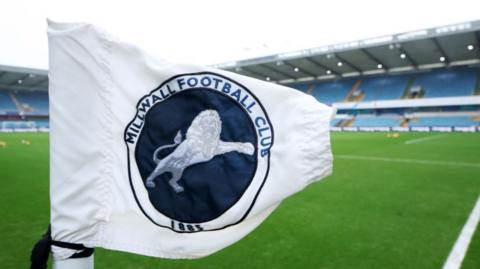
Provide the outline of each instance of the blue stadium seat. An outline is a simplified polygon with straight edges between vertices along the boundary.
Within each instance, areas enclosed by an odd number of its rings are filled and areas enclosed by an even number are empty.
[[[342,121],[342,119],[341,119],[333,119],[330,121],[330,125],[333,126],[338,126],[336,125]]]
[[[413,85],[422,87],[425,91],[424,97],[438,97],[461,96],[468,96],[473,94],[476,84],[476,74],[477,70],[472,68],[457,68],[455,69],[434,71],[418,75]]]
[[[290,85],[290,87],[291,87],[298,90],[303,92],[306,93],[308,91],[309,83],[302,83],[300,84]]]
[[[357,117],[351,126],[356,127],[392,127],[399,126],[400,122],[399,118],[394,117],[382,116],[373,116],[369,117]]]
[[[395,76],[377,77],[367,78],[363,79],[360,84],[359,87],[360,90],[365,93],[363,100],[364,101],[384,100],[397,99],[401,98],[407,86],[408,82],[408,76],[400,75]]]
[[[322,82],[316,85],[313,91],[312,95],[318,100],[323,103],[330,104],[337,102],[342,102],[352,88],[356,80],[354,79],[347,79],[345,80],[341,80],[326,82]]]
[[[49,128],[49,121],[47,120],[36,120],[35,123],[36,127],[39,128]]]
[[[44,91],[17,91],[15,94],[17,100],[22,104],[23,108],[28,107],[32,109],[29,114],[48,114],[48,93]]]
[[[0,112],[17,112],[17,108],[15,104],[11,98],[9,92],[4,90],[0,90]]]
[[[18,120],[8,121],[0,121],[0,129],[21,129],[42,128],[49,128],[49,120],[47,119],[43,120],[42,118],[42,120],[38,120],[30,121],[32,120],[22,121]]]
[[[0,122],[0,129],[26,129],[35,128],[35,122],[31,121],[2,121],[4,122]]]
[[[437,127],[453,127],[474,126],[479,125],[479,122],[473,121],[470,116],[441,116],[437,117],[422,117],[417,119],[419,120],[409,122],[410,127],[426,126]]]

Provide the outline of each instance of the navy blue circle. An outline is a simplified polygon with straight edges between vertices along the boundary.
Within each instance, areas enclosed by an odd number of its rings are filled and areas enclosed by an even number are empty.
[[[244,154],[235,151],[216,156],[208,162],[198,163],[186,168],[178,184],[184,188],[184,192],[175,192],[172,187],[168,184],[171,174],[165,173],[155,179],[156,187],[147,189],[151,203],[162,214],[175,220],[190,223],[201,223],[217,218],[237,202],[248,187],[255,173],[257,165],[257,149],[252,155]],[[184,140],[188,128],[196,116],[203,111],[210,109],[217,110],[222,122],[221,140],[227,142],[250,142],[256,149],[257,141],[255,129],[247,113],[239,103],[227,96],[214,90],[206,89],[190,89],[175,94],[164,101],[156,103],[146,114],[143,129],[136,146],[135,155],[137,165],[144,183],[156,165],[153,160],[153,152],[160,146],[172,144],[176,134],[180,130]],[[175,148],[160,150],[158,157],[163,158],[169,155]]]

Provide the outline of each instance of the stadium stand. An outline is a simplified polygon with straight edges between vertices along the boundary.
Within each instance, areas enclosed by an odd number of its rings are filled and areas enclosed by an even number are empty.
[[[48,93],[44,91],[6,90],[0,90],[0,131],[45,130],[49,128],[48,112]]]
[[[0,129],[18,129],[16,130],[26,129],[39,128],[48,129],[49,127],[49,123],[48,119],[44,119],[40,120],[16,120],[0,121]]]
[[[407,86],[409,78],[403,74],[399,76],[381,77],[376,77],[366,78],[361,81],[359,88],[364,94],[363,101],[386,100],[393,99],[397,99],[401,98]]]
[[[10,92],[1,90],[3,91],[0,91],[0,112],[5,112],[3,113],[10,112],[16,112],[17,110],[17,108],[10,95]]]
[[[425,29],[420,32],[402,33],[375,38],[298,50],[220,64],[213,66],[243,75],[254,77],[258,79],[286,85],[312,95],[319,101],[337,108],[337,117],[331,121],[332,130],[339,131],[437,131],[480,132],[480,47],[478,40],[480,29],[480,20],[460,26],[454,25]],[[439,128],[422,128],[435,126]],[[462,126],[477,126],[472,128]]]
[[[478,70],[474,68],[452,68],[438,71],[431,71],[419,74],[383,76],[377,77],[368,77],[361,79],[351,79],[339,80],[315,83],[312,95],[321,102],[328,104],[339,102],[344,102],[356,83],[359,83],[358,90],[362,96],[361,101],[393,100],[402,98],[408,88],[419,88],[426,93],[422,97],[427,98],[461,96],[470,96],[474,94],[477,86],[480,82],[477,74]],[[298,84],[292,86],[303,92],[307,92],[310,84]],[[409,85],[411,81],[413,81],[412,85]]]
[[[337,102],[341,102],[345,99],[347,95],[351,90],[353,86],[356,81],[355,79],[348,79],[346,80],[339,80],[327,82],[320,83],[316,84],[312,94],[319,101],[327,104],[331,104]]]
[[[292,85],[292,87],[300,91],[307,93],[308,90],[310,86],[310,84],[306,83],[302,83],[300,84]]]
[[[26,129],[35,128],[35,122],[31,121],[2,121],[4,122],[0,122],[0,125],[2,129]]]
[[[459,127],[476,126],[480,124],[476,121],[475,121],[469,116],[437,116],[435,117],[424,117],[411,120],[408,124],[411,127],[423,126],[440,127],[448,126],[453,127]]]
[[[413,128],[409,127],[479,126],[474,130],[480,132],[480,65],[479,48],[477,39],[480,29],[480,21],[467,27],[448,27],[430,28],[423,36],[410,36],[403,33],[392,35],[390,41],[379,39],[367,39],[362,41],[314,48],[213,65],[214,67],[263,80],[288,86],[313,96],[322,103],[336,107],[338,118],[332,119],[330,124],[340,131],[359,130],[370,131],[368,127],[378,127],[378,131],[392,130],[394,126],[396,130],[411,131],[431,131],[435,128]],[[44,70],[4,66],[0,65],[0,127],[15,128],[48,128],[48,72]],[[432,48],[441,47],[444,51],[433,49],[425,49],[426,43]],[[407,51],[402,46],[407,45]],[[23,121],[29,124],[17,123]]]
[[[48,114],[48,96],[47,92],[41,91],[15,91],[15,96],[21,106],[23,111],[29,114]]]
[[[338,126],[342,120],[343,119],[332,119],[330,123],[331,126]]]
[[[49,123],[48,119],[44,119],[46,120],[36,120],[35,123],[36,128],[49,128]]]
[[[374,116],[368,117],[362,116],[364,117],[357,117],[354,122],[353,121],[352,127],[392,127],[399,126],[400,122],[398,117],[384,116]]]
[[[421,74],[417,76],[413,85],[421,87],[425,92],[425,97],[438,97],[461,96],[466,96],[473,95],[477,81],[477,77],[476,70],[472,68],[456,68],[454,69],[449,69],[429,72]]]

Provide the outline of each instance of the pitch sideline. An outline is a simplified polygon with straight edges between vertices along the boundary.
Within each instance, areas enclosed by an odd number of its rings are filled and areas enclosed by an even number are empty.
[[[480,195],[473,209],[459,236],[452,249],[445,263],[444,264],[443,269],[457,269],[461,267],[464,258],[468,249],[469,245],[477,227],[480,220]]]

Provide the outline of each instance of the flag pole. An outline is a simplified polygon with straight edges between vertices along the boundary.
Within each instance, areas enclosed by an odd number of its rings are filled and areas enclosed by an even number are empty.
[[[52,240],[51,229],[49,224],[47,230],[33,247],[30,256],[30,269],[47,269],[49,255],[52,256],[52,269],[94,269],[93,258],[94,249],[85,247],[83,244],[76,244],[57,241]],[[74,251],[74,254],[65,259],[55,259],[52,254],[52,246],[69,249]]]
[[[52,269],[94,269],[94,254],[91,255],[83,258],[71,258],[63,260],[59,260],[53,259],[52,264]]]
[[[70,243],[52,240],[51,231],[51,227],[49,224],[47,231],[42,236],[40,240],[33,246],[30,257],[30,263],[31,261],[30,269],[45,269],[47,268],[49,256],[52,256],[52,269],[94,269],[94,248],[88,248],[81,244]],[[52,246],[73,250],[74,254],[65,259],[55,259],[52,254]]]

